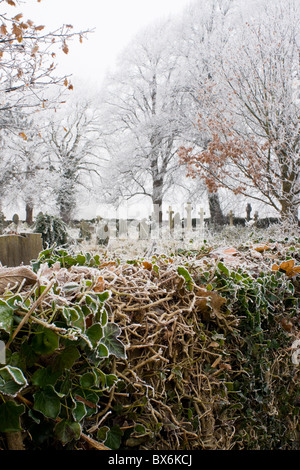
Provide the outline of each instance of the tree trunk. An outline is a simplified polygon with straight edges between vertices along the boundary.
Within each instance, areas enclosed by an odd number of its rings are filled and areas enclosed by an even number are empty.
[[[26,203],[26,222],[29,226],[33,224],[33,205],[30,201]]]
[[[60,214],[61,219],[68,225],[74,216],[74,212],[76,208],[76,197],[74,187],[74,183],[71,179],[67,178],[63,178],[61,184],[60,188],[57,195],[57,204],[59,208]]]
[[[211,223],[215,225],[220,226],[224,225],[225,219],[222,211],[218,193],[208,193],[208,198],[210,214],[211,215],[210,219]]]
[[[163,196],[163,178],[161,177],[156,178],[158,179],[154,179],[153,184],[153,192],[152,196],[154,213],[157,214],[157,221],[160,227],[162,226],[163,216],[162,210]]]
[[[282,219],[286,219],[296,223],[299,223],[298,212],[298,206],[294,203],[293,198],[292,196],[288,197],[287,195],[287,197],[283,199],[280,201],[281,205],[281,215]]]

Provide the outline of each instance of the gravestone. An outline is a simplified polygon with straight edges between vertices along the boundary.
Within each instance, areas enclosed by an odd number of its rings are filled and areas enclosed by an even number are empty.
[[[139,225],[139,239],[142,240],[148,240],[150,235],[150,227],[148,223],[147,219],[143,218]]]
[[[20,221],[18,214],[14,214],[12,218],[13,226],[11,227],[13,231],[19,232],[18,231],[18,229]]]
[[[87,222],[83,220],[82,222],[81,220],[79,236],[82,239],[86,240],[90,240],[92,235],[92,230],[91,226]]]
[[[108,224],[105,220],[99,220],[96,230],[97,242],[100,245],[107,245],[109,241],[110,234],[110,230]]]
[[[179,212],[176,212],[173,218],[174,229],[173,230],[173,235],[175,239],[181,239],[182,237],[182,222],[181,217]]]
[[[118,234],[119,238],[127,238],[128,234],[128,223],[126,219],[120,219],[119,222],[119,229]]]
[[[201,207],[199,212],[200,220],[200,225],[199,229],[201,238],[203,238],[204,234],[204,217],[205,213],[203,207]]]
[[[187,213],[186,222],[185,228],[187,232],[191,232],[192,230],[192,220],[191,216],[192,210],[192,206],[190,202],[189,203],[188,201],[187,206],[185,209]]]
[[[246,215],[247,213],[246,220],[249,222],[251,219],[251,215],[252,207],[250,203],[248,203],[246,207]]]
[[[173,217],[174,211],[173,211],[171,206],[169,206],[169,212],[168,210],[169,218],[169,230],[171,234],[174,232],[174,219]]]
[[[12,218],[13,223],[17,226],[19,225],[19,218],[18,214],[14,214]]]

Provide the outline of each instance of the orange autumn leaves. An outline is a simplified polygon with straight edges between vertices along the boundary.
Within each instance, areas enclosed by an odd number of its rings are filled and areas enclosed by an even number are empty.
[[[281,271],[285,272],[288,277],[293,277],[300,273],[300,265],[295,265],[295,260],[293,259],[289,259],[291,260],[284,261],[279,264],[281,265],[273,264],[272,269],[272,271]]]
[[[35,25],[29,18],[27,21],[23,21],[23,13],[19,13],[10,19],[2,17],[2,23],[0,26],[0,35],[6,38],[5,41],[11,43],[16,39],[19,43],[23,42],[25,31],[27,38],[33,39],[32,38],[36,39],[36,44],[33,45],[31,52],[31,56],[34,57],[38,53],[39,49],[38,42],[39,38],[36,33],[44,30],[46,26],[42,25]],[[63,39],[61,48],[64,53],[67,54],[69,53],[69,47],[66,41],[68,35],[64,34],[51,34],[53,44],[57,40],[56,36],[62,36],[58,39]],[[16,2],[12,0],[5,0],[7,4],[11,6],[16,7]],[[69,24],[60,29],[66,29],[67,31],[73,28],[73,26]],[[80,32],[79,37],[80,42],[82,43],[83,36]],[[3,51],[1,51],[0,58],[3,56]],[[37,0],[38,4],[42,0]],[[50,34],[48,33],[44,36],[48,36]],[[10,24],[9,28],[6,23]]]
[[[252,259],[278,259],[278,254],[272,253],[275,248],[266,244],[262,243],[260,244],[253,244],[249,249],[249,254]],[[239,251],[233,247],[227,247],[225,248],[220,248],[212,251],[211,254],[213,257],[222,259],[226,262],[230,262],[235,261],[238,263],[243,260],[243,255],[248,254]],[[289,259],[281,262],[277,261],[270,267],[273,272],[279,271],[284,273],[290,278],[300,274],[300,264],[298,265],[295,259]]]

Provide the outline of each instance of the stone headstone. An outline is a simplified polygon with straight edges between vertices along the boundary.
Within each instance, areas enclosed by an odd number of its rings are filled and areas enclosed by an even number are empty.
[[[12,220],[16,227],[18,227],[20,221],[19,218],[18,214],[14,214],[12,218]]]
[[[187,205],[186,210],[187,214],[185,227],[188,232],[190,232],[192,229],[192,219],[191,215],[192,211],[192,207],[190,202],[188,202]]]
[[[119,228],[118,235],[119,233],[119,238],[127,238],[128,234],[128,223],[126,219],[120,219],[119,222]]]
[[[182,235],[182,224],[181,217],[179,212],[175,213],[173,220],[174,227],[173,234],[176,240],[177,239],[181,239]]]
[[[246,207],[246,214],[247,214],[246,218],[248,222],[250,221],[251,217],[251,215],[252,207],[250,203],[248,203]]]
[[[204,235],[204,217],[205,213],[203,207],[201,207],[199,213],[200,218],[199,222],[199,226],[200,236],[203,237]]]
[[[150,231],[150,227],[148,223],[147,219],[143,218],[139,225],[139,239],[141,240],[145,240],[149,239]]]
[[[169,229],[171,233],[174,231],[174,221],[173,217],[174,211],[173,211],[171,206],[169,206],[169,212],[168,210],[169,218]]]
[[[80,238],[87,240],[91,240],[92,230],[90,226],[87,222],[83,220],[80,225]]]
[[[110,233],[109,227],[107,222],[105,220],[101,220],[98,224],[96,231],[97,239],[97,243],[101,245],[107,245],[109,241]]]

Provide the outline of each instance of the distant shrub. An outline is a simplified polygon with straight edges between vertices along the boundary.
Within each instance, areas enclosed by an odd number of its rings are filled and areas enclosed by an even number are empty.
[[[45,248],[54,244],[59,246],[64,245],[68,242],[68,237],[66,224],[62,220],[62,219],[56,216],[41,213],[37,216],[35,224],[34,231],[42,234],[43,246]]]

